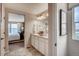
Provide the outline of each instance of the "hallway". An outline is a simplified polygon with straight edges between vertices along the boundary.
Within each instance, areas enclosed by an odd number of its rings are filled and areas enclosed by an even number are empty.
[[[10,46],[10,52],[4,55],[7,56],[44,56],[42,54],[37,51],[33,48],[32,47],[30,48],[24,49],[23,44],[23,42],[18,43],[10,44],[9,48]]]

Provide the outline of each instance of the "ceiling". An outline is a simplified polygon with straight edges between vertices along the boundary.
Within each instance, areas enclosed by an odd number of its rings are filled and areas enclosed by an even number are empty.
[[[46,3],[4,3],[4,6],[7,8],[15,9],[21,11],[28,12],[36,15],[41,13],[47,10],[48,8],[48,4]]]

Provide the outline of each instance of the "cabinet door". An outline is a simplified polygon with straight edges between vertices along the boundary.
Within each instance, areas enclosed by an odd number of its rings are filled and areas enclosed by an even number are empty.
[[[45,43],[44,47],[45,45],[45,55],[48,55],[48,40],[46,38]]]
[[[35,38],[32,34],[31,39],[31,43],[33,47],[35,44],[35,39],[34,41]]]
[[[38,40],[39,38],[35,36],[35,47],[38,51],[39,47],[39,41]]]
[[[45,54],[44,50],[45,51],[44,43],[45,45],[44,40],[43,38],[39,38],[39,50],[42,54],[46,55]]]

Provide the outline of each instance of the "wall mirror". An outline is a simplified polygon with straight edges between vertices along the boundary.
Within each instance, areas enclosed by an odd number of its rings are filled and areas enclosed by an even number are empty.
[[[60,10],[60,14],[59,12],[60,16],[60,24],[59,22],[60,26],[59,29],[60,27],[59,31],[60,29],[59,33],[60,31],[60,36],[65,35],[66,35],[66,11],[65,11],[61,9]]]

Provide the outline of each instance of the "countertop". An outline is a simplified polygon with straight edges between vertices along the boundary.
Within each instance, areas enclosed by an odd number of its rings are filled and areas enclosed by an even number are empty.
[[[41,38],[48,39],[48,35],[45,35],[41,36],[38,34],[31,34],[33,35]]]

